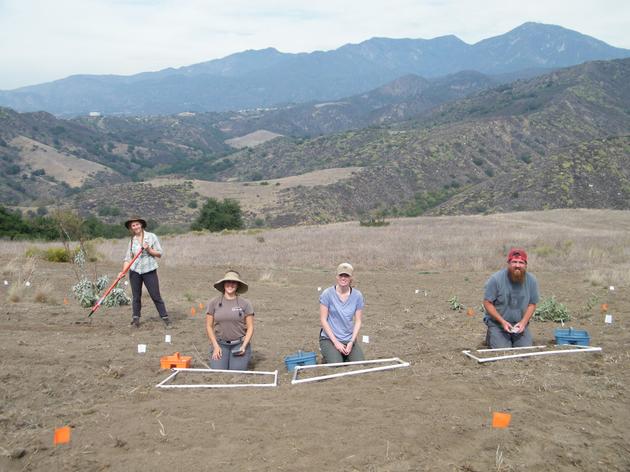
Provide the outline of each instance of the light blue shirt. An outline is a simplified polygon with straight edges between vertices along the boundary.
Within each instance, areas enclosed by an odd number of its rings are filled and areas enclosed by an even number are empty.
[[[157,259],[149,254],[147,251],[144,251],[141,256],[137,259],[131,267],[130,270],[139,274],[143,274],[158,269],[158,264]],[[144,234],[144,241],[148,244],[150,248],[162,254],[163,252],[159,240],[155,234],[145,231]],[[134,237],[128,244],[124,261],[126,262],[130,261],[138,252],[142,246]]]
[[[364,305],[364,299],[362,294],[359,290],[352,288],[348,299],[344,302],[339,298],[334,285],[324,290],[320,297],[320,304],[328,307],[328,316],[327,320],[336,338],[342,342],[347,342],[351,340],[354,326],[353,318],[357,310],[363,309]],[[321,336],[328,338],[327,334],[321,329]]]

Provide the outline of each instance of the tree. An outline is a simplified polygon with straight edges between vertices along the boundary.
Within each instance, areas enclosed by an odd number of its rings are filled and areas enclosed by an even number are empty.
[[[240,206],[236,200],[227,198],[221,201],[210,197],[201,209],[199,216],[191,226],[192,230],[198,230],[207,229],[211,231],[220,231],[224,229],[240,229],[243,225]]]

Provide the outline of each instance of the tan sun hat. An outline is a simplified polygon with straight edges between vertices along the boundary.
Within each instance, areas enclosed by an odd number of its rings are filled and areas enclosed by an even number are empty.
[[[232,270],[228,270],[225,274],[222,279],[214,283],[214,288],[223,293],[224,291],[223,283],[227,281],[231,281],[238,282],[238,287],[235,293],[241,294],[246,293],[248,289],[248,284],[241,280],[240,275],[237,271]]]
[[[130,227],[131,223],[136,221],[140,222],[143,229],[147,228],[147,221],[137,216],[131,216],[124,224],[124,225],[128,230]]]
[[[341,263],[337,268],[337,272],[336,270],[337,275],[348,274],[346,275],[352,276],[353,274],[353,270],[354,270],[352,265],[348,263]]]

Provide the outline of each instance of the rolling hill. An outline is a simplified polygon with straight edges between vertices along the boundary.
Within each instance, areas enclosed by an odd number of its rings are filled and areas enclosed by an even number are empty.
[[[239,113],[185,114],[162,117],[94,117],[63,121],[45,113],[19,113],[0,108],[0,165],[3,169],[2,199],[16,195],[15,183],[25,186],[23,192],[35,205],[56,202],[92,213],[113,202],[121,211],[141,210],[160,223],[189,223],[201,198],[215,194],[235,196],[247,210],[247,223],[273,226],[338,221],[373,215],[455,214],[570,207],[629,209],[630,59],[591,62],[525,80],[500,85],[423,110],[423,94],[441,81],[408,76],[374,92],[342,100],[362,111],[353,116],[354,123],[380,116],[386,124],[308,138],[301,136],[278,137],[252,147],[258,135],[250,137],[250,145],[236,151],[224,141],[247,130],[247,126],[226,129],[226,123],[246,120]],[[67,172],[54,174],[51,166],[42,174],[36,163],[44,162],[48,159],[66,164]],[[397,121],[393,110],[415,108],[411,120]],[[58,178],[74,179],[83,186],[54,184]],[[68,156],[90,161],[83,171],[78,162],[69,163]],[[224,182],[204,186],[195,176]],[[261,117],[249,115],[251,128],[259,127]],[[267,117],[271,126],[291,122]],[[133,182],[139,179],[148,180],[161,175],[161,181]],[[318,109],[313,105],[304,105],[304,110]],[[40,193],[32,194],[42,180]],[[375,104],[373,116],[368,104]],[[307,176],[326,175],[322,179]]]
[[[520,81],[482,92],[472,97],[444,105],[422,119],[380,128],[359,130],[307,140],[278,139],[231,156],[233,164],[229,176],[243,178],[277,178],[330,167],[356,166],[364,169],[351,178],[331,185],[312,188],[286,190],[285,200],[292,203],[283,217],[284,224],[311,221],[325,222],[358,217],[375,211],[412,215],[426,212],[441,213],[471,213],[552,207],[569,207],[594,204],[584,195],[572,195],[582,187],[548,177],[559,168],[550,164],[572,158],[572,149],[597,149],[600,154],[610,145],[611,161],[602,160],[597,166],[599,197],[596,207],[629,208],[624,174],[628,164],[626,135],[630,134],[630,59],[589,63],[525,81]],[[552,185],[536,198],[527,198],[535,180],[537,184],[543,179]],[[586,182],[594,176],[581,173],[589,167],[577,166],[572,171],[572,181]],[[601,182],[607,179],[620,185],[603,192]],[[523,175],[532,175],[531,179],[513,179]],[[588,159],[588,151],[583,151],[580,159]]]

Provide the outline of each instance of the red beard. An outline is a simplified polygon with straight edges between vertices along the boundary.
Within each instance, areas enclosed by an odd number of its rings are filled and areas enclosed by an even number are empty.
[[[521,284],[524,282],[526,274],[526,267],[513,267],[509,266],[508,269],[508,275],[511,282]]]

